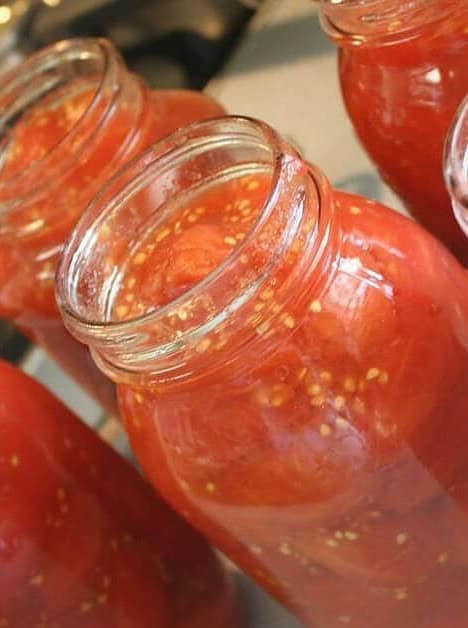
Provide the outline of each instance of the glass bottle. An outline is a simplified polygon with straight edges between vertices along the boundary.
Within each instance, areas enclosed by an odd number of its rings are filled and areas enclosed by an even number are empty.
[[[442,175],[443,148],[446,135],[456,110],[468,91],[468,0],[347,0],[319,0],[322,23],[326,33],[339,45],[339,74],[344,102],[360,141],[378,168],[383,178],[401,198],[410,212],[427,228],[444,242],[466,265],[468,260],[465,238],[454,218]]]
[[[368,199],[333,190],[323,174],[303,158],[268,126],[252,119],[227,117],[190,126],[153,147],[116,176],[84,216],[64,250],[58,273],[58,299],[67,328],[90,347],[99,367],[118,384],[120,405],[133,448],[147,475],[163,496],[256,580],[313,628],[436,628],[462,626],[468,621],[468,551],[468,462],[468,282],[462,265],[435,239],[415,223]]]
[[[96,39],[74,39],[60,42],[42,50],[0,78],[0,315],[13,321],[30,337],[39,343],[109,411],[116,412],[114,387],[98,372],[88,354],[64,329],[55,303],[54,292],[54,272],[61,246],[89,201],[114,171],[143,148],[189,121],[220,114],[223,109],[207,96],[189,91],[150,91],[138,77],[128,71],[117,52],[108,41]]]
[[[0,360],[0,596],[0,626],[11,628],[204,628],[234,628],[236,621],[232,588],[223,567],[207,543],[157,497],[135,470],[37,382]]]
[[[456,219],[463,230],[468,236],[468,95],[458,111],[447,140],[445,154],[445,174],[446,182],[451,198]]]

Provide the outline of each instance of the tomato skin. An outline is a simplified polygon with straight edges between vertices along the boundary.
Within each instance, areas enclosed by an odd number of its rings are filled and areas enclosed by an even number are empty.
[[[210,548],[158,498],[134,470],[44,388],[12,366],[0,361],[0,621],[12,628],[24,628],[37,625],[46,617],[68,628],[183,628],[177,613],[182,606],[197,622],[210,612],[209,603],[219,604],[219,614],[214,617],[214,625],[234,627],[234,613],[229,585]],[[207,590],[202,604],[191,592],[193,577]]]

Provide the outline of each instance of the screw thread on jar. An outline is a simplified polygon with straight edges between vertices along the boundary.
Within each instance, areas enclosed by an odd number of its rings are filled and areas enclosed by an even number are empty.
[[[455,0],[318,0],[322,26],[325,31],[331,38],[344,45],[360,46],[365,45],[393,43],[415,37],[427,27],[443,20],[448,16],[460,9],[460,0]]]

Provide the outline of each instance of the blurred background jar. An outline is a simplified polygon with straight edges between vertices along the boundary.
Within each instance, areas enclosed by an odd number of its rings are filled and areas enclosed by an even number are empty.
[[[445,174],[447,186],[451,197],[455,216],[460,226],[468,236],[468,96],[459,108],[448,137],[445,149]]]
[[[374,628],[441,628],[467,624],[468,449],[468,283],[465,270],[443,245],[418,225],[378,203],[332,189],[323,173],[309,164],[270,127],[252,119],[227,117],[198,124],[166,138],[117,174],[82,219],[65,248],[58,272],[59,301],[67,328],[90,347],[99,367],[118,384],[122,412],[134,451],[148,477],[166,499],[263,587],[297,614],[307,627],[339,628],[343,625]],[[93,298],[96,285],[103,299]]]
[[[62,244],[88,203],[117,168],[153,141],[193,120],[210,117],[224,111],[210,97],[188,90],[167,90],[151,91],[138,76],[128,71],[118,53],[106,39],[73,39],[59,42],[35,54],[0,78],[0,148],[1,152],[0,193],[0,315],[14,322],[27,336],[41,345],[109,412],[116,413],[114,388],[94,367],[91,359],[63,328],[55,303],[54,290],[55,267]]]
[[[449,127],[457,109],[468,92],[468,0],[417,0],[410,2],[395,0],[319,0],[323,28],[339,47],[339,72],[343,96],[348,113],[361,142],[377,166],[383,178],[401,198],[410,212],[427,228],[438,237],[467,265],[468,259],[465,237],[454,218],[442,174],[443,146]]]
[[[39,384],[7,363],[0,361],[0,579],[0,625],[10,628],[31,628],[35,626],[86,628],[234,628],[238,626],[232,586],[223,566],[206,542],[161,501],[135,470]]]

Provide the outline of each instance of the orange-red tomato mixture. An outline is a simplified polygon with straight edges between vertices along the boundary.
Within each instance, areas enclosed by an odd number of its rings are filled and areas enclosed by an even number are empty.
[[[342,48],[340,52],[340,75],[345,104],[360,139],[379,168],[383,177],[401,198],[417,219],[439,238],[466,264],[468,256],[465,238],[454,218],[442,174],[442,162],[445,140],[452,120],[459,105],[468,91],[468,2],[462,0],[458,10],[441,24],[437,24],[418,37],[392,44]],[[435,1],[434,12],[442,11],[443,2]]]
[[[314,220],[304,230],[258,291],[221,331],[215,329],[193,342],[194,367],[187,356],[187,375],[164,384],[142,375],[141,385],[120,384],[121,405],[133,446],[147,474],[164,496],[238,563],[312,627],[460,628],[468,623],[468,516],[468,420],[468,285],[462,268],[442,246],[415,224],[388,209],[356,196],[334,191],[334,255],[330,267],[303,270],[312,274],[289,300],[281,291],[293,267],[304,254]],[[159,343],[166,336],[181,337],[198,325],[215,305],[199,283],[212,271],[223,273],[225,290],[241,293],[271,256],[271,239],[282,227],[281,211],[250,247],[249,234],[270,192],[269,176],[260,173],[223,182],[177,203],[130,251],[120,273],[111,318],[117,322],[146,314],[179,298],[155,332]],[[200,298],[191,300],[184,297],[195,286]],[[116,257],[123,253],[115,236]]]

